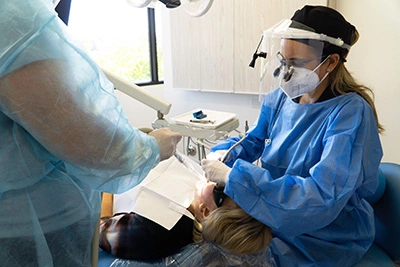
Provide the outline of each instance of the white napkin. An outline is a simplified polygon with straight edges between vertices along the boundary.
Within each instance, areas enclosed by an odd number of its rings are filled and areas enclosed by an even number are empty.
[[[158,164],[139,185],[124,193],[114,195],[114,213],[123,212],[134,212],[159,224],[169,230],[174,226],[183,215],[189,216],[187,217],[194,219],[193,215],[187,209],[193,200],[197,182],[206,182],[200,178],[205,176],[200,166],[185,155],[186,165],[192,165],[191,170],[174,157],[163,161]]]

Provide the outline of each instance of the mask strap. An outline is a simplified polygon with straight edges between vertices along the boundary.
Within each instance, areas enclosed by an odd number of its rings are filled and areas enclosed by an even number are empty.
[[[316,87],[318,87],[322,82],[323,81],[324,81],[327,76],[328,76],[330,72],[326,72],[326,73],[319,82]]]
[[[319,86],[326,78],[328,76],[330,72],[331,71],[327,71],[326,73],[318,83],[315,88]],[[331,56],[329,55],[326,59],[321,62],[313,71],[314,73],[324,62],[325,64],[325,61]]]
[[[323,64],[325,63],[327,59],[329,59],[331,55],[328,55],[325,59],[312,70],[314,72]]]

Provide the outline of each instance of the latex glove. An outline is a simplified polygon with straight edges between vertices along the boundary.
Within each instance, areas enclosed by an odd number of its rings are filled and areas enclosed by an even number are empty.
[[[225,154],[228,151],[226,150],[216,150],[218,151],[210,152],[210,153],[206,155],[206,159],[215,160],[221,160],[221,159]]]
[[[231,168],[230,168],[220,161],[218,160],[214,160],[204,159],[201,161],[201,165],[207,179],[220,185],[225,185],[229,175]]]
[[[162,128],[150,132],[150,133],[147,134],[155,138],[159,146],[160,150],[160,161],[170,158],[174,154],[176,150],[176,146],[182,138],[182,134],[175,132],[168,128]]]

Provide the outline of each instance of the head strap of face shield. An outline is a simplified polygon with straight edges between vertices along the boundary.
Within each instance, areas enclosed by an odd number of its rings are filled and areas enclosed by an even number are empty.
[[[353,43],[354,33],[356,32],[356,28],[350,23],[336,10],[332,8],[326,6],[312,5],[304,5],[301,9],[297,10],[291,18],[291,21],[297,22],[291,26],[293,27],[297,27],[296,24],[300,24],[312,29],[316,33],[323,34],[330,37],[334,39],[339,39],[348,45],[352,45]],[[327,40],[324,40],[338,46],[344,48],[343,46],[333,43]]]
[[[337,38],[331,37],[321,33],[316,33],[314,29],[295,21],[285,19],[276,25],[267,30],[263,32],[264,38],[269,38],[292,39],[309,39],[326,42],[344,49],[350,50],[351,46],[345,43],[341,38]]]

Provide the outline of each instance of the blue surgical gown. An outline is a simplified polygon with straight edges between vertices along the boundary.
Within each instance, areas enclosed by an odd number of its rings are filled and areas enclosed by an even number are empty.
[[[159,148],[155,139],[131,127],[125,114],[114,94],[114,87],[95,64],[68,33],[67,28],[58,18],[50,0],[1,0],[0,5],[0,213],[0,266],[91,266],[91,243],[100,212],[100,192],[120,193],[137,185],[160,160]]]
[[[265,96],[258,119],[248,132],[245,141],[233,150],[227,165],[232,166],[225,192],[248,213],[273,229],[274,235],[270,248],[278,266],[350,266],[359,261],[374,240],[374,223],[373,210],[364,198],[374,193],[378,184],[378,170],[382,152],[377,127],[372,110],[365,100],[355,93],[341,95],[325,101],[311,104],[298,104],[285,97],[282,91],[278,89]],[[229,149],[238,139],[232,138],[214,146],[211,151]],[[259,158],[261,167],[251,164]]]

